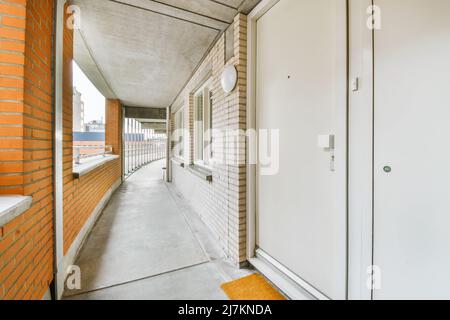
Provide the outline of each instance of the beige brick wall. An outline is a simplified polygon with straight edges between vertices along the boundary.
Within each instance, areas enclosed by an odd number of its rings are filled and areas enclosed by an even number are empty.
[[[173,162],[172,175],[172,181],[188,200],[220,242],[223,248],[230,258],[237,264],[246,261],[246,168],[245,163],[231,162],[212,164],[213,180],[212,184],[202,180],[190,172],[187,168],[193,161],[194,148],[193,143],[193,129],[194,111],[193,94],[205,79],[205,75],[210,74],[212,78],[212,96],[213,104],[212,108],[214,129],[224,130],[229,129],[246,129],[246,89],[247,19],[245,15],[239,14],[235,18],[232,28],[234,28],[234,57],[225,63],[225,36],[222,35],[187,85],[177,98],[171,108],[172,112],[171,117],[182,107],[184,111],[184,117],[185,129],[189,129],[190,137],[185,137],[184,156],[185,169]],[[214,139],[214,149],[217,156],[225,156],[236,159],[245,155],[245,137],[238,140],[238,148],[229,144],[225,144],[219,139]],[[220,86],[220,77],[226,65],[234,65],[238,70],[239,77],[238,84],[234,91],[227,95]]]

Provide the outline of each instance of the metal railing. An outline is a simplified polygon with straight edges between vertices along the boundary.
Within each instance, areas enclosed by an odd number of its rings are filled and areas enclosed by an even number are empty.
[[[83,160],[86,160],[92,158],[96,157],[109,155],[113,153],[113,149],[112,146],[96,145],[81,145],[77,146],[73,146],[73,154],[74,164],[81,164]]]
[[[155,161],[166,158],[167,144],[166,134],[156,132],[150,129],[142,129],[142,125],[134,119],[126,118],[124,125],[123,143],[124,171],[124,175],[127,176],[134,172],[143,166]],[[113,153],[112,146],[108,145],[77,145],[73,147],[73,157],[75,165],[87,162],[92,158],[109,155]]]
[[[131,174],[143,166],[155,161],[163,159],[166,157],[166,135],[157,133],[153,130],[149,129],[143,129],[141,123],[140,123],[134,119],[126,118],[124,125],[124,174],[126,176]]]

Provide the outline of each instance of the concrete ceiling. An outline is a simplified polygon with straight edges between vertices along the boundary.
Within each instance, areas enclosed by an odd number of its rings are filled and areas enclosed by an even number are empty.
[[[217,38],[232,22],[238,12],[248,13],[260,0],[86,0],[74,0],[72,4],[79,5],[81,12],[81,29],[75,31],[74,43],[75,41],[74,57],[76,62],[105,97],[119,99],[128,106],[161,108],[169,106],[178,93],[183,87]]]

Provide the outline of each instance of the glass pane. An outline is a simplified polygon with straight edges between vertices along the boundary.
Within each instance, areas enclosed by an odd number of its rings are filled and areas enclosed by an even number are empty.
[[[196,115],[196,121],[202,121],[203,119],[203,94],[199,94],[196,98],[196,108],[197,106]]]
[[[194,124],[195,130],[194,134],[195,140],[195,149],[196,155],[195,159],[198,160],[203,160],[203,93],[202,93],[197,96],[196,97],[196,103],[195,122],[195,126]]]

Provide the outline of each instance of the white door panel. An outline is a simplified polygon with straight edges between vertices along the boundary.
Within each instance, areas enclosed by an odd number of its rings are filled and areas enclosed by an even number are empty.
[[[450,298],[450,234],[449,230],[450,222],[450,116],[450,0],[375,0],[375,4],[381,8],[382,29],[374,32],[374,85],[374,227],[374,264],[381,268],[381,289],[374,291],[374,299],[389,299]],[[383,171],[388,165],[391,169],[390,173]]]
[[[256,94],[257,116],[257,128],[262,129],[280,129],[280,171],[271,177],[258,174],[257,193],[257,246],[329,298],[342,299],[346,297],[346,251],[345,211],[339,210],[342,201],[339,197],[345,198],[345,182],[340,179],[345,176],[345,134],[341,134],[341,129],[345,127],[345,123],[337,123],[337,119],[345,119],[345,88],[341,86],[346,83],[345,72],[345,41],[338,32],[345,31],[345,20],[336,16],[345,10],[345,2],[333,0],[282,0],[260,18],[257,24],[257,90]],[[336,151],[339,156],[336,160],[336,172],[330,170],[331,152],[318,148],[318,135],[333,134],[337,135]],[[337,10],[338,5],[342,6],[341,10]],[[343,113],[338,116],[338,110]]]

